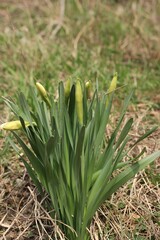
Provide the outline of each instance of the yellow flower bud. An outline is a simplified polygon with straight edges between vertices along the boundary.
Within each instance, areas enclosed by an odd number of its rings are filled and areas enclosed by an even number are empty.
[[[117,84],[117,80],[118,76],[117,72],[116,72],[112,80],[109,88],[107,92],[107,94],[109,94],[113,92],[114,91],[115,91]],[[108,96],[106,100],[106,106],[108,106],[109,101],[110,97]]]
[[[79,122],[83,125],[83,98],[82,89],[80,81],[77,81],[76,86],[75,96],[76,104],[76,108]]]
[[[22,128],[21,122],[18,120],[15,121],[7,122],[0,125],[0,129],[3,130],[10,130],[8,131],[18,130]],[[30,123],[26,121],[24,122],[26,127],[27,127],[31,124]]]
[[[50,108],[51,106],[51,104],[48,98],[48,96],[47,92],[43,86],[43,85],[37,82],[36,81],[36,86],[38,91],[40,94],[42,98],[47,104]]]
[[[117,83],[117,76],[118,78],[117,72],[116,72],[112,80],[109,88],[107,92],[108,94],[112,92],[116,89]]]
[[[91,97],[91,82],[89,81],[88,80],[85,84],[86,92],[87,98],[90,99]]]
[[[43,86],[43,85],[38,82],[36,82],[36,85],[37,89],[42,97],[45,98],[47,97],[47,92]]]

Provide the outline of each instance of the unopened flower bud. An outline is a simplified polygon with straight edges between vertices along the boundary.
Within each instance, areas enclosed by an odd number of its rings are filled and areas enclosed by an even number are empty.
[[[116,89],[117,83],[117,76],[118,78],[117,72],[116,72],[112,80],[109,88],[107,92],[107,93],[111,93],[112,92]]]
[[[76,108],[79,122],[83,125],[83,98],[82,89],[80,81],[77,81],[76,86],[75,96],[76,102]]]
[[[47,97],[47,92],[43,86],[43,85],[38,82],[36,82],[36,85],[37,89],[42,97],[45,98]]]
[[[0,125],[0,129],[3,130],[7,130],[11,131],[18,130],[22,128],[22,125],[20,121],[18,120],[15,121],[7,122]],[[26,127],[30,126],[30,123],[25,121],[26,122],[24,122]]]
[[[88,80],[85,84],[86,91],[87,99],[90,99],[92,94],[91,93],[91,82],[89,81]]]
[[[48,98],[48,96],[47,92],[43,86],[43,85],[37,82],[36,85],[37,89],[40,94],[42,98],[47,104],[50,108],[51,106],[51,104]]]

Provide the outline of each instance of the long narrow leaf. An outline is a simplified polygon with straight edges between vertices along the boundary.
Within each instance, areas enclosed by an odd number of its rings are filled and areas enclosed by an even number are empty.
[[[104,190],[104,192],[102,198],[102,202],[107,199],[119,188],[129,180],[135,176],[139,171],[143,170],[146,166],[150,164],[156,159],[159,157],[160,157],[160,151],[157,151],[152,154],[148,156],[147,156],[141,160],[131,166],[128,167],[123,171],[115,177],[109,182]]]

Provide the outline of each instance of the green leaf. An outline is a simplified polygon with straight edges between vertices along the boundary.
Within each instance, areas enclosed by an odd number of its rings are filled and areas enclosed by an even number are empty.
[[[27,146],[19,137],[14,131],[13,133],[19,144],[20,144],[29,160],[32,165],[34,169],[38,175],[43,181],[44,178],[44,167],[40,161],[39,160]]]
[[[139,171],[143,170],[146,166],[150,164],[156,159],[159,157],[160,157],[160,151],[157,151],[152,154],[148,156],[147,156],[141,160],[136,163],[135,163],[131,166],[128,167],[123,171],[115,177],[109,182],[104,190],[104,193],[102,197],[102,202],[110,197],[113,193],[117,191],[117,189],[121,187],[123,185],[129,180],[135,176]]]
[[[97,134],[95,141],[94,146],[95,151],[97,151],[100,145],[104,138],[105,129],[109,118],[111,108],[112,100],[110,101],[108,106],[106,110],[106,103],[105,105],[106,100],[104,100],[102,108],[102,114],[100,118],[101,118],[101,121],[98,133]]]
[[[9,142],[13,148],[17,153],[19,155],[19,159],[22,161],[26,168],[29,174],[29,175],[33,181],[35,185],[38,189],[41,195],[43,196],[43,192],[41,184],[37,178],[36,173],[27,162],[28,161],[24,160],[24,158],[20,155],[19,150],[15,144],[10,138],[9,141]]]
[[[52,156],[55,146],[55,137],[53,136],[51,136],[48,141],[46,145],[46,148],[48,157],[50,157],[51,154]]]
[[[132,118],[128,120],[123,129],[119,137],[115,146],[115,149],[117,149],[126,137],[128,134],[128,133],[130,130],[133,123],[133,118]]]
[[[63,130],[64,126],[64,119],[65,105],[66,107],[65,102],[65,98],[64,87],[62,82],[60,82],[59,85],[59,116],[58,121],[59,119],[59,125],[60,137],[62,137]]]
[[[96,210],[100,207],[102,203],[106,200],[114,193],[123,185],[129,180],[135,176],[140,170],[142,170],[148,165],[153,162],[156,158],[160,157],[160,151],[158,151],[146,157],[140,161],[128,167],[123,171],[107,183],[101,188],[101,185],[99,186],[102,190],[99,195],[99,198],[94,202],[96,203],[91,205],[92,207],[86,209],[88,209],[87,213],[85,217],[85,222],[86,226],[91,220]]]
[[[19,100],[21,107],[23,113],[25,113],[25,117],[26,119],[25,120],[29,121],[29,122],[32,126],[32,120],[28,104],[23,93],[21,92],[19,95]]]
[[[77,144],[76,149],[75,159],[73,163],[74,165],[74,170],[75,178],[77,183],[77,187],[79,187],[79,191],[80,191],[81,183],[81,172],[82,168],[81,170],[82,162],[81,164],[82,158],[82,153],[84,140],[85,132],[85,126],[82,126],[80,132]],[[80,192],[79,193],[81,196]]]
[[[148,131],[139,138],[138,139],[131,147],[129,150],[129,151],[136,145],[150,135],[155,131],[157,131],[155,130],[159,127],[156,126],[154,127],[150,130]]]
[[[38,179],[37,180],[36,173],[35,172],[27,162],[28,161],[25,161],[21,156],[20,159],[24,164],[29,174],[29,175],[33,181],[33,182],[38,189],[38,190],[40,193],[43,198],[44,193],[43,192],[43,190],[41,184]]]
[[[71,125],[69,118],[68,112],[66,112],[65,115],[65,120],[66,130],[69,141],[72,148],[73,150],[74,146],[72,134]]]

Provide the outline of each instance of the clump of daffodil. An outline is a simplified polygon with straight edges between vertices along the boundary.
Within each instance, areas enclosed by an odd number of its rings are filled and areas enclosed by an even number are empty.
[[[18,120],[14,121],[12,121],[1,124],[0,127],[1,130],[6,130],[11,131],[18,130],[22,128],[22,125],[20,121]],[[26,121],[24,123],[26,127],[30,126],[30,123]]]
[[[136,156],[127,153],[134,149],[132,148],[158,128],[154,127],[131,144],[132,139],[128,135],[134,123],[132,118],[126,120],[125,115],[132,93],[124,101],[124,105],[117,119],[115,128],[110,133],[106,142],[106,128],[110,123],[110,116],[113,102],[112,93],[116,90],[117,82],[117,74],[115,74],[112,80],[107,93],[100,95],[97,88],[93,92],[90,98],[90,92],[91,82],[86,82],[86,84],[78,79],[72,83],[69,79],[64,87],[63,81],[59,83],[57,99],[50,102],[48,94],[44,87],[39,83],[35,84],[45,104],[37,97],[37,93],[31,88],[29,95],[29,102],[22,92],[19,96],[17,104],[6,99],[5,100],[8,105],[19,120],[6,123],[0,125],[0,129],[9,130],[12,132],[17,141],[10,140],[12,147],[16,150],[34,183],[43,197],[45,192],[48,195],[46,204],[47,209],[54,210],[57,221],[66,238],[70,240],[87,240],[91,239],[90,234],[88,230],[92,221],[94,214],[104,201],[109,199],[120,187],[132,178],[141,170],[160,156],[160,150],[146,157],[142,157],[144,150]],[[24,157],[20,155],[22,150],[16,147],[17,142],[20,145],[24,152]],[[23,134],[16,133],[12,130],[17,130],[23,128]],[[46,104],[51,107],[47,108]]]
[[[51,104],[49,100],[47,91],[46,90],[41,83],[37,82],[36,81],[36,86],[38,91],[42,98],[46,103],[50,108],[51,106]]]
[[[75,97],[76,103],[76,108],[78,117],[79,123],[83,125],[83,97],[81,84],[79,80],[77,80],[76,85]]]

